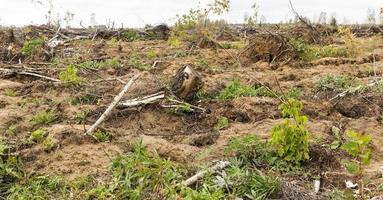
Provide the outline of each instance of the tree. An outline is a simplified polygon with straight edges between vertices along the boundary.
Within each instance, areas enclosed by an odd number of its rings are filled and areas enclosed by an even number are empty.
[[[332,13],[330,16],[329,23],[331,26],[336,27],[337,25],[336,13]]]
[[[327,24],[327,13],[325,12],[321,12],[318,19],[318,23],[321,24]]]
[[[376,13],[374,9],[369,8],[367,11],[367,23],[370,24],[376,24]]]

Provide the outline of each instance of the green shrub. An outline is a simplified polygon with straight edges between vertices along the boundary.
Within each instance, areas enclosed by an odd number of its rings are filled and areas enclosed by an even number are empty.
[[[23,46],[21,50],[22,54],[26,56],[29,56],[37,54],[41,52],[45,42],[46,41],[42,38],[36,38],[38,39],[34,39],[26,41]]]
[[[58,115],[55,110],[50,110],[52,111],[42,111],[33,116],[31,120],[33,126],[34,125],[46,125],[58,119]]]
[[[272,131],[272,135],[271,144],[275,149],[279,157],[283,158],[285,160],[294,164],[298,164],[302,161],[309,159],[309,147],[308,140],[309,134],[308,130],[304,126],[307,121],[308,120],[306,116],[302,116],[301,113],[303,105],[300,101],[292,99],[287,100],[289,101],[280,105],[279,108],[281,110],[283,117],[285,117],[284,121],[280,124],[273,127]]]

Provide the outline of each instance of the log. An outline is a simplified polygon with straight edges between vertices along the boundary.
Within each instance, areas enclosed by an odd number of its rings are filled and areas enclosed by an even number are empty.
[[[119,102],[124,95],[129,89],[133,83],[140,75],[139,73],[138,75],[136,75],[126,84],[121,92],[117,95],[109,106],[97,121],[86,131],[85,135],[91,134],[105,119],[110,113],[113,109]]]

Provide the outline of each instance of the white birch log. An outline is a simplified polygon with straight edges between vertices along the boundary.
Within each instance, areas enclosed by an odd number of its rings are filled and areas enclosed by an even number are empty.
[[[193,176],[189,178],[182,183],[185,186],[189,186],[195,183],[202,178],[208,173],[212,171],[212,172],[216,172],[217,171],[222,170],[231,164],[230,163],[229,161],[219,161],[212,167],[206,170],[201,171],[199,172]]]

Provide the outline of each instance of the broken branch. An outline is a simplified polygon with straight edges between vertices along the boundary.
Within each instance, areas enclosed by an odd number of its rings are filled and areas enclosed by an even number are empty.
[[[192,185],[202,178],[208,173],[211,172],[215,172],[221,170],[222,170],[230,165],[230,162],[228,161],[218,161],[214,166],[206,170],[201,171],[196,174],[193,176],[189,178],[182,183],[184,186],[188,186]]]
[[[110,113],[113,109],[119,102],[123,96],[129,89],[133,83],[140,75],[138,75],[140,74],[136,75],[126,84],[121,92],[117,95],[109,106],[97,121],[89,128],[85,134],[86,135],[91,134],[105,119]]]

